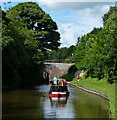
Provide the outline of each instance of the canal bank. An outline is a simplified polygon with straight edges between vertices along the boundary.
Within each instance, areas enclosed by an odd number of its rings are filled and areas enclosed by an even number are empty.
[[[108,84],[105,79],[104,79],[97,81],[97,79],[91,78],[90,77],[86,79],[84,78],[80,80],[79,80],[76,78],[75,78],[69,83],[74,85],[81,89],[86,91],[100,96],[108,100],[109,100],[110,111],[111,113],[110,117],[113,118],[115,118],[115,84]]]
[[[96,90],[84,87],[80,86],[70,82],[67,83],[71,85],[72,85],[87,92],[100,96],[107,100],[109,100],[109,97],[107,95],[100,92]]]

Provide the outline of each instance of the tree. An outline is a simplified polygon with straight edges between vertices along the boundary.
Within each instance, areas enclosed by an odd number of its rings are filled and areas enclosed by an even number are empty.
[[[25,3],[20,3],[14,7],[7,11],[7,17],[13,21],[14,21],[14,24],[19,25],[19,29],[21,29],[25,31],[23,32],[29,31],[31,33],[32,39],[37,44],[37,48],[42,51],[45,52],[46,49],[50,49],[55,50],[60,46],[59,39],[60,41],[60,35],[56,30],[58,29],[56,24],[47,13],[46,13],[34,2],[27,2]],[[30,44],[29,40],[27,40],[26,43],[28,45]]]
[[[47,54],[47,58],[45,59],[54,60],[58,60],[58,62],[70,62],[72,61],[72,53],[74,52],[75,48],[76,47],[72,45],[72,47],[71,45],[68,49],[67,47],[59,48],[59,49],[55,51],[56,50],[48,51]],[[59,60],[60,60],[61,61],[59,61]]]
[[[116,80],[117,76],[116,70],[117,60],[116,62],[117,56],[117,42],[116,44],[117,36],[117,13],[117,8],[115,7],[110,7],[110,8],[109,12],[104,15],[103,19],[104,23],[104,27],[102,28],[95,28],[89,33],[85,35],[78,39],[78,43],[76,47],[75,55],[75,59],[78,64],[78,68],[87,71],[88,75],[92,77],[96,77],[96,78],[100,79],[104,77],[108,79],[106,80],[110,83],[112,83]]]
[[[1,37],[2,45],[2,55],[3,55],[2,59],[3,75],[2,74],[3,78],[3,89],[5,85],[10,86],[14,86],[16,87],[19,83],[20,85],[20,81],[19,70],[18,72],[19,67],[21,64],[23,57],[22,51],[23,47],[22,48],[22,43],[17,40],[18,38],[19,36],[16,31],[12,29],[12,31],[10,28],[11,24],[12,24],[10,20],[6,17],[6,14],[3,10],[2,12],[2,39]],[[17,35],[17,39],[16,38]]]
[[[3,10],[2,14],[3,18],[2,25],[3,23],[2,42],[3,62],[3,87],[12,87],[27,86],[31,86],[39,84],[42,82],[43,78],[42,74],[43,70],[43,63],[47,48],[48,49],[57,49],[60,44],[59,41],[60,36],[58,32],[57,31],[56,33],[57,27],[56,23],[52,20],[50,16],[43,11],[36,3],[31,2],[28,2],[24,3],[20,3],[14,7],[10,9],[5,12]]]

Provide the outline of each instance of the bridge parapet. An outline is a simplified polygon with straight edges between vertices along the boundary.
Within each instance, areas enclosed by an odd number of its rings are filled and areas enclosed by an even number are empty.
[[[48,74],[49,72],[49,78],[51,81],[56,74],[57,76],[58,77],[62,76],[62,75],[67,73],[70,66],[71,66],[75,63],[44,63],[45,65],[45,70]]]
[[[72,59],[67,59],[67,62],[66,59],[54,59],[52,60],[45,60],[45,63],[74,63],[74,60]]]

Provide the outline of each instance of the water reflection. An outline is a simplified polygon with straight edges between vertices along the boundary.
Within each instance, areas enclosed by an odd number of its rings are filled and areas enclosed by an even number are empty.
[[[107,118],[105,119],[109,118],[109,108],[108,103],[109,101],[99,96],[89,93],[75,87],[71,87],[70,86],[70,91],[73,93],[71,93],[72,95],[71,99],[74,110],[74,114],[75,118]],[[71,89],[72,88],[72,91]]]
[[[36,89],[17,90],[4,93],[3,94],[3,118],[108,118],[108,109],[109,111],[108,105],[108,101],[98,96],[93,95],[85,92],[76,88],[70,86],[68,88],[70,92],[70,94],[68,98],[64,98],[56,99],[50,98],[48,92],[50,88],[50,86],[48,85],[43,85],[35,88]]]
[[[64,106],[68,103],[67,102],[68,97],[59,97],[61,98],[53,97],[49,97],[51,105],[52,106],[54,106],[54,104],[58,107],[66,107]]]
[[[48,97],[48,99],[45,99],[43,106],[44,112],[44,118],[74,118],[73,106],[70,104],[69,105],[69,101],[68,97],[64,97],[58,98]]]

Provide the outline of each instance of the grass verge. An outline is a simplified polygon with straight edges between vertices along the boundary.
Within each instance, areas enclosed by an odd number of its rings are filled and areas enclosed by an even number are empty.
[[[89,77],[87,78],[82,78],[82,79],[78,81],[77,77],[76,79],[75,77],[71,82],[80,86],[81,86],[97,90],[98,91],[107,95],[108,95],[110,104],[110,110],[112,113],[112,118],[117,118],[117,116],[115,116],[115,84],[110,84],[106,82],[106,79],[102,79],[97,81],[97,80],[98,79]]]

